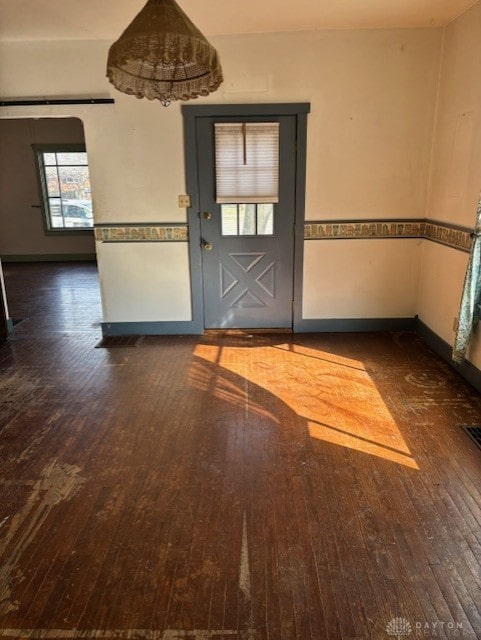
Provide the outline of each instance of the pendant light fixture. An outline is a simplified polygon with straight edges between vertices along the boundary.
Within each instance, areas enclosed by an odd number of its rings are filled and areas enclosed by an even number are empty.
[[[204,96],[218,89],[223,80],[222,71],[217,52],[174,0],[150,0],[110,48],[107,63],[107,78],[120,91],[138,98],[157,99],[166,107],[174,100],[189,100]]]

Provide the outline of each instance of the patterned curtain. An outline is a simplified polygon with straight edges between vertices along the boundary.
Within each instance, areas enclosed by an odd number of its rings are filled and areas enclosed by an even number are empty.
[[[471,337],[473,326],[479,321],[479,311],[478,306],[480,302],[481,286],[481,198],[478,203],[476,225],[474,231],[471,235],[472,239],[471,248],[460,306],[458,325],[453,350],[452,358],[454,362],[461,363],[465,357],[466,353]]]

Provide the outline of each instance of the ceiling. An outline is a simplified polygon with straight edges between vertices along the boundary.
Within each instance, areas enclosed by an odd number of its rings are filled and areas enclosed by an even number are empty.
[[[335,28],[384,28],[407,27],[435,27],[447,24],[475,4],[475,0],[243,0],[178,0],[180,5],[198,27],[207,35],[313,30]],[[0,40],[67,40],[116,39],[132,19],[144,5],[146,0],[0,0]]]

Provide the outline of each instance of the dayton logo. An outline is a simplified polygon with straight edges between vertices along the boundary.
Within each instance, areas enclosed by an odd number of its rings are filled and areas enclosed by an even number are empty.
[[[405,636],[412,634],[412,628],[410,622],[404,618],[398,617],[388,622],[386,629],[386,633],[390,636],[396,636],[397,640],[401,640]]]

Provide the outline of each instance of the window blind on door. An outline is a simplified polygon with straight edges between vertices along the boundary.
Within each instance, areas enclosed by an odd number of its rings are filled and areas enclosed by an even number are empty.
[[[278,191],[279,175],[279,123],[275,122],[215,123],[216,199],[216,203],[277,203],[279,199]]]

